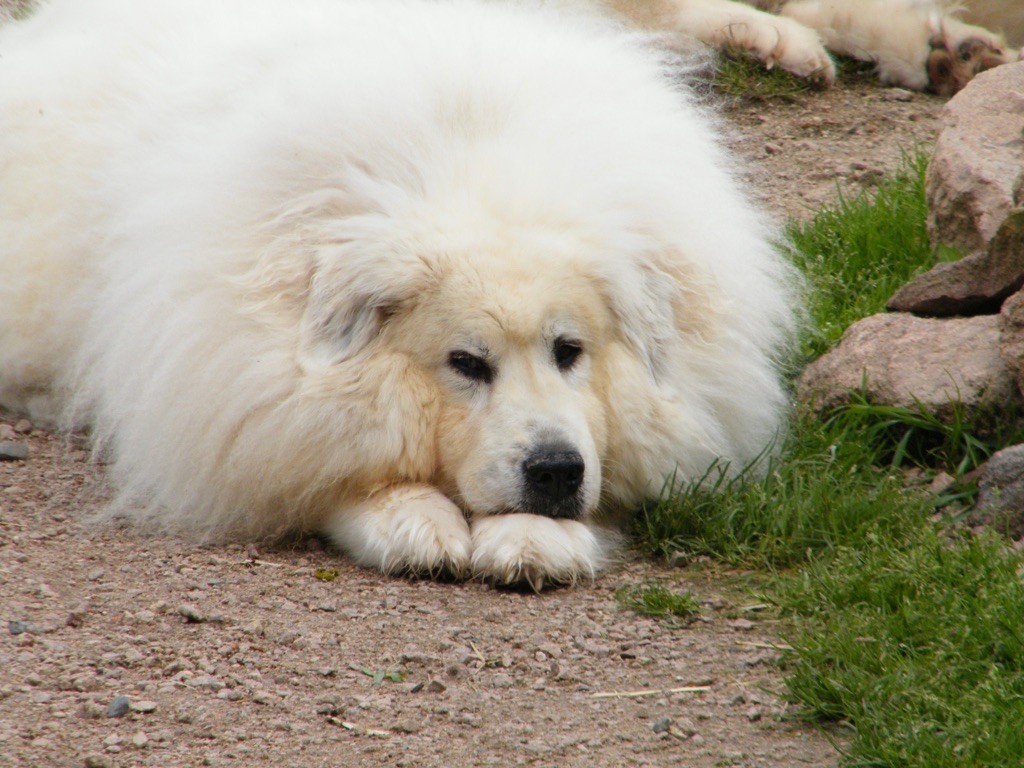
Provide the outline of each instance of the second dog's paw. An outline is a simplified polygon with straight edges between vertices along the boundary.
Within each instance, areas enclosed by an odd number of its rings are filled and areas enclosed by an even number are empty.
[[[607,535],[583,523],[567,520],[557,520],[529,514],[504,514],[475,519],[472,525],[472,574],[499,584],[525,583],[538,592],[547,584],[571,584],[583,578],[593,578],[606,562]]]
[[[340,511],[325,525],[325,532],[361,565],[377,568],[390,574],[438,575],[442,573],[464,576],[469,573],[471,544],[469,527],[461,511],[456,505],[434,488],[414,485],[396,487],[380,493],[354,507]]]
[[[769,68],[777,66],[800,77],[810,79],[825,85],[831,85],[836,78],[835,65],[815,31],[791,19],[783,17],[772,18],[737,26],[734,32],[734,44],[751,52]]]
[[[796,75],[816,81],[829,87],[834,83],[836,75],[835,64],[815,32],[800,25],[790,22],[792,29],[787,29],[781,36],[775,52],[776,59],[780,67]]]

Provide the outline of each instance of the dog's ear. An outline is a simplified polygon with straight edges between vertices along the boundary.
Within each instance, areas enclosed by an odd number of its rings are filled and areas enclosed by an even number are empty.
[[[300,313],[298,363],[307,370],[325,369],[353,358],[382,332],[389,318],[413,301],[430,271],[427,262],[403,244],[391,218],[358,193],[358,186],[371,186],[373,182],[353,171],[343,188],[327,188],[301,196],[280,209],[268,224],[270,242],[246,283],[255,297],[273,290],[277,296],[285,296]]]
[[[316,264],[310,279],[301,330],[301,364],[307,368],[324,368],[339,364],[353,357],[374,340],[384,329],[389,318],[409,307],[422,284],[422,260],[404,257],[374,244],[359,242],[348,242],[317,253]]]
[[[302,317],[301,360],[303,367],[315,369],[329,368],[351,358],[373,341],[384,329],[390,317],[411,305],[424,283],[425,262],[413,256],[405,256],[393,249],[372,240],[368,241],[359,239],[337,244],[317,250],[308,283],[305,310]]]

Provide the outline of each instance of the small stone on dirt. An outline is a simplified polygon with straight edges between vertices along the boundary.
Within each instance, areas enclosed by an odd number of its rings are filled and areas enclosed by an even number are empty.
[[[16,635],[32,631],[32,625],[30,622],[18,620],[13,620],[8,623],[9,634]]]
[[[135,712],[142,713],[150,713],[156,710],[157,706],[156,702],[148,700],[144,700],[142,701],[134,702],[130,704],[130,709]]]
[[[914,96],[914,92],[901,88],[891,88],[883,91],[882,96],[883,100],[893,102],[908,102],[913,100]]]
[[[110,718],[119,718],[127,714],[130,709],[130,701],[128,696],[120,695],[113,699],[106,709],[106,716]]]
[[[661,733],[668,732],[671,727],[673,722],[671,718],[663,718],[656,721],[652,724],[652,729],[654,733]]]
[[[221,623],[225,620],[218,614],[204,614],[195,606],[186,604],[178,607],[178,614],[185,618],[187,623]]]
[[[28,458],[29,454],[29,449],[27,445],[21,443],[11,442],[0,442],[0,461],[9,461],[24,460]]]
[[[757,626],[756,623],[747,619],[738,618],[729,622],[730,627],[738,631],[751,631]]]

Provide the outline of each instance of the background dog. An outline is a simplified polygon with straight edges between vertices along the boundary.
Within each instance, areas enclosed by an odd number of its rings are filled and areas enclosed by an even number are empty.
[[[835,79],[835,67],[827,51],[874,63],[882,83],[950,95],[961,89],[976,73],[1019,58],[1019,51],[1009,49],[1002,35],[959,19],[953,12],[955,7],[940,0],[750,0],[749,4],[724,0],[602,0],[604,6],[642,28],[664,32],[681,39],[696,39],[714,47],[748,52],[770,67],[776,66],[827,85]],[[1008,29],[1016,46],[1024,45],[1024,12],[1009,0],[975,0],[978,8],[967,18]]]
[[[321,529],[360,563],[392,572],[473,574],[503,582],[571,582],[600,568],[608,545],[596,518],[661,494],[666,480],[697,478],[716,460],[742,468],[780,437],[787,402],[778,369],[793,336],[796,281],[771,244],[773,232],[742,196],[706,119],[643,41],[582,19],[495,4],[313,0],[58,0],[0,33],[0,403],[35,416],[89,426],[121,495],[112,509],[147,523],[212,536],[263,536],[289,529]]]

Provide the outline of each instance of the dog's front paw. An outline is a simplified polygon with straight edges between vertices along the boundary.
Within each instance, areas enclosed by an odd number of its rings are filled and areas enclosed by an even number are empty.
[[[472,525],[472,568],[475,575],[499,584],[525,583],[538,592],[546,583],[571,584],[582,578],[593,578],[606,562],[607,537],[591,526],[571,520],[557,520],[529,514],[504,514],[475,519]]]
[[[460,509],[436,489],[422,485],[405,485],[391,488],[376,494],[360,504],[337,512],[327,523],[324,531],[361,565],[377,568],[388,574],[438,575],[444,573],[462,576],[469,572],[471,544],[469,527]]]
[[[745,25],[740,25],[733,29],[733,41],[736,46],[748,50],[756,56],[769,68],[777,66],[800,77],[810,79],[830,86],[836,78],[835,66],[818,35],[814,30],[788,18],[780,17],[767,17]]]

